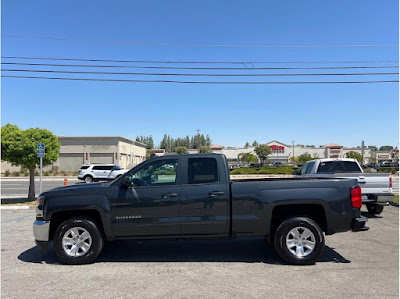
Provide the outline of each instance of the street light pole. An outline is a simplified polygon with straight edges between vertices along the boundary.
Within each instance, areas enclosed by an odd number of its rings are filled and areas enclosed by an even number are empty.
[[[293,160],[295,156],[294,155],[294,142],[296,141],[291,141],[292,143],[292,154]]]

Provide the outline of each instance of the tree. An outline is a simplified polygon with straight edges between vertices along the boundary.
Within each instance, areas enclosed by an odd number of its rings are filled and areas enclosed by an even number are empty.
[[[238,155],[238,159],[242,161],[243,162],[247,163],[258,162],[258,160],[257,156],[251,153],[242,153]]]
[[[346,158],[358,159],[356,160],[361,163],[362,161],[362,155],[360,153],[353,151],[349,151],[351,152],[348,152],[345,154]]]
[[[308,152],[305,153],[297,157],[299,164],[305,164],[305,163],[314,159]]]
[[[393,146],[385,145],[383,147],[382,145],[379,149],[379,151],[389,151],[393,150]]]
[[[398,163],[399,161],[399,151],[397,147],[395,147],[391,153],[390,155],[394,162]]]
[[[208,146],[200,146],[199,151],[199,153],[211,153],[213,152],[211,148]]]
[[[155,156],[155,152],[153,150],[149,149],[147,149],[146,152],[146,159],[149,159]]]
[[[297,157],[292,157],[294,156],[290,157],[290,159],[289,159],[292,163],[296,165],[299,164],[299,161]]]
[[[188,148],[184,146],[177,146],[175,150],[177,154],[187,154],[188,152]]]
[[[268,155],[270,155],[272,151],[271,152],[271,148],[267,145],[265,144],[261,144],[257,146],[256,146],[254,150],[260,160],[261,164],[261,166],[263,166],[266,159],[267,159]]]
[[[255,147],[259,145],[257,141],[255,141],[252,143],[252,147],[253,146]]]
[[[246,142],[245,146],[244,147],[244,148],[248,148],[250,146],[249,142]]]
[[[45,155],[43,158],[43,166],[49,165],[59,157],[60,143],[58,140],[57,136],[53,135],[49,130],[37,128],[30,128],[25,130],[21,130],[15,125],[7,124],[1,128],[1,136],[2,134],[1,143],[1,159],[9,162],[14,165],[18,165],[29,170],[30,177],[30,181],[28,195],[28,200],[31,201],[35,200],[35,194],[34,175],[36,167],[40,164],[40,160],[37,156],[37,143],[45,143]]]

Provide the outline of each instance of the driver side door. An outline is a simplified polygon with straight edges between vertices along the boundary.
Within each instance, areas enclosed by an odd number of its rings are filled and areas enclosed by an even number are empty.
[[[121,237],[150,236],[158,236],[179,235],[179,221],[181,184],[181,180],[179,176],[181,172],[179,159],[166,159],[149,160],[151,161],[133,169],[125,175],[132,176],[132,186],[127,188],[121,185],[117,186],[114,190],[111,201],[111,212],[114,236]]]

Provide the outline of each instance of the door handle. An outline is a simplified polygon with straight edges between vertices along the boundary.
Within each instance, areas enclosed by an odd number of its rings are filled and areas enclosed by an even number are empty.
[[[163,194],[162,196],[164,199],[169,198],[177,197],[179,195],[176,193],[165,193],[167,194]]]
[[[359,177],[359,183],[361,184],[365,184],[366,183],[365,178],[366,177]]]
[[[212,191],[214,192],[210,192],[209,195],[211,197],[217,197],[225,194],[224,192],[218,191]]]

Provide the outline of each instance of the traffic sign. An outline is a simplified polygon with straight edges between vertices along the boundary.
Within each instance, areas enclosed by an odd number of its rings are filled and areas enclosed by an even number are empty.
[[[45,144],[43,143],[38,143],[37,146],[38,151],[44,151],[45,149]]]
[[[45,155],[45,153],[43,152],[38,152],[37,155],[38,158],[43,158]]]

